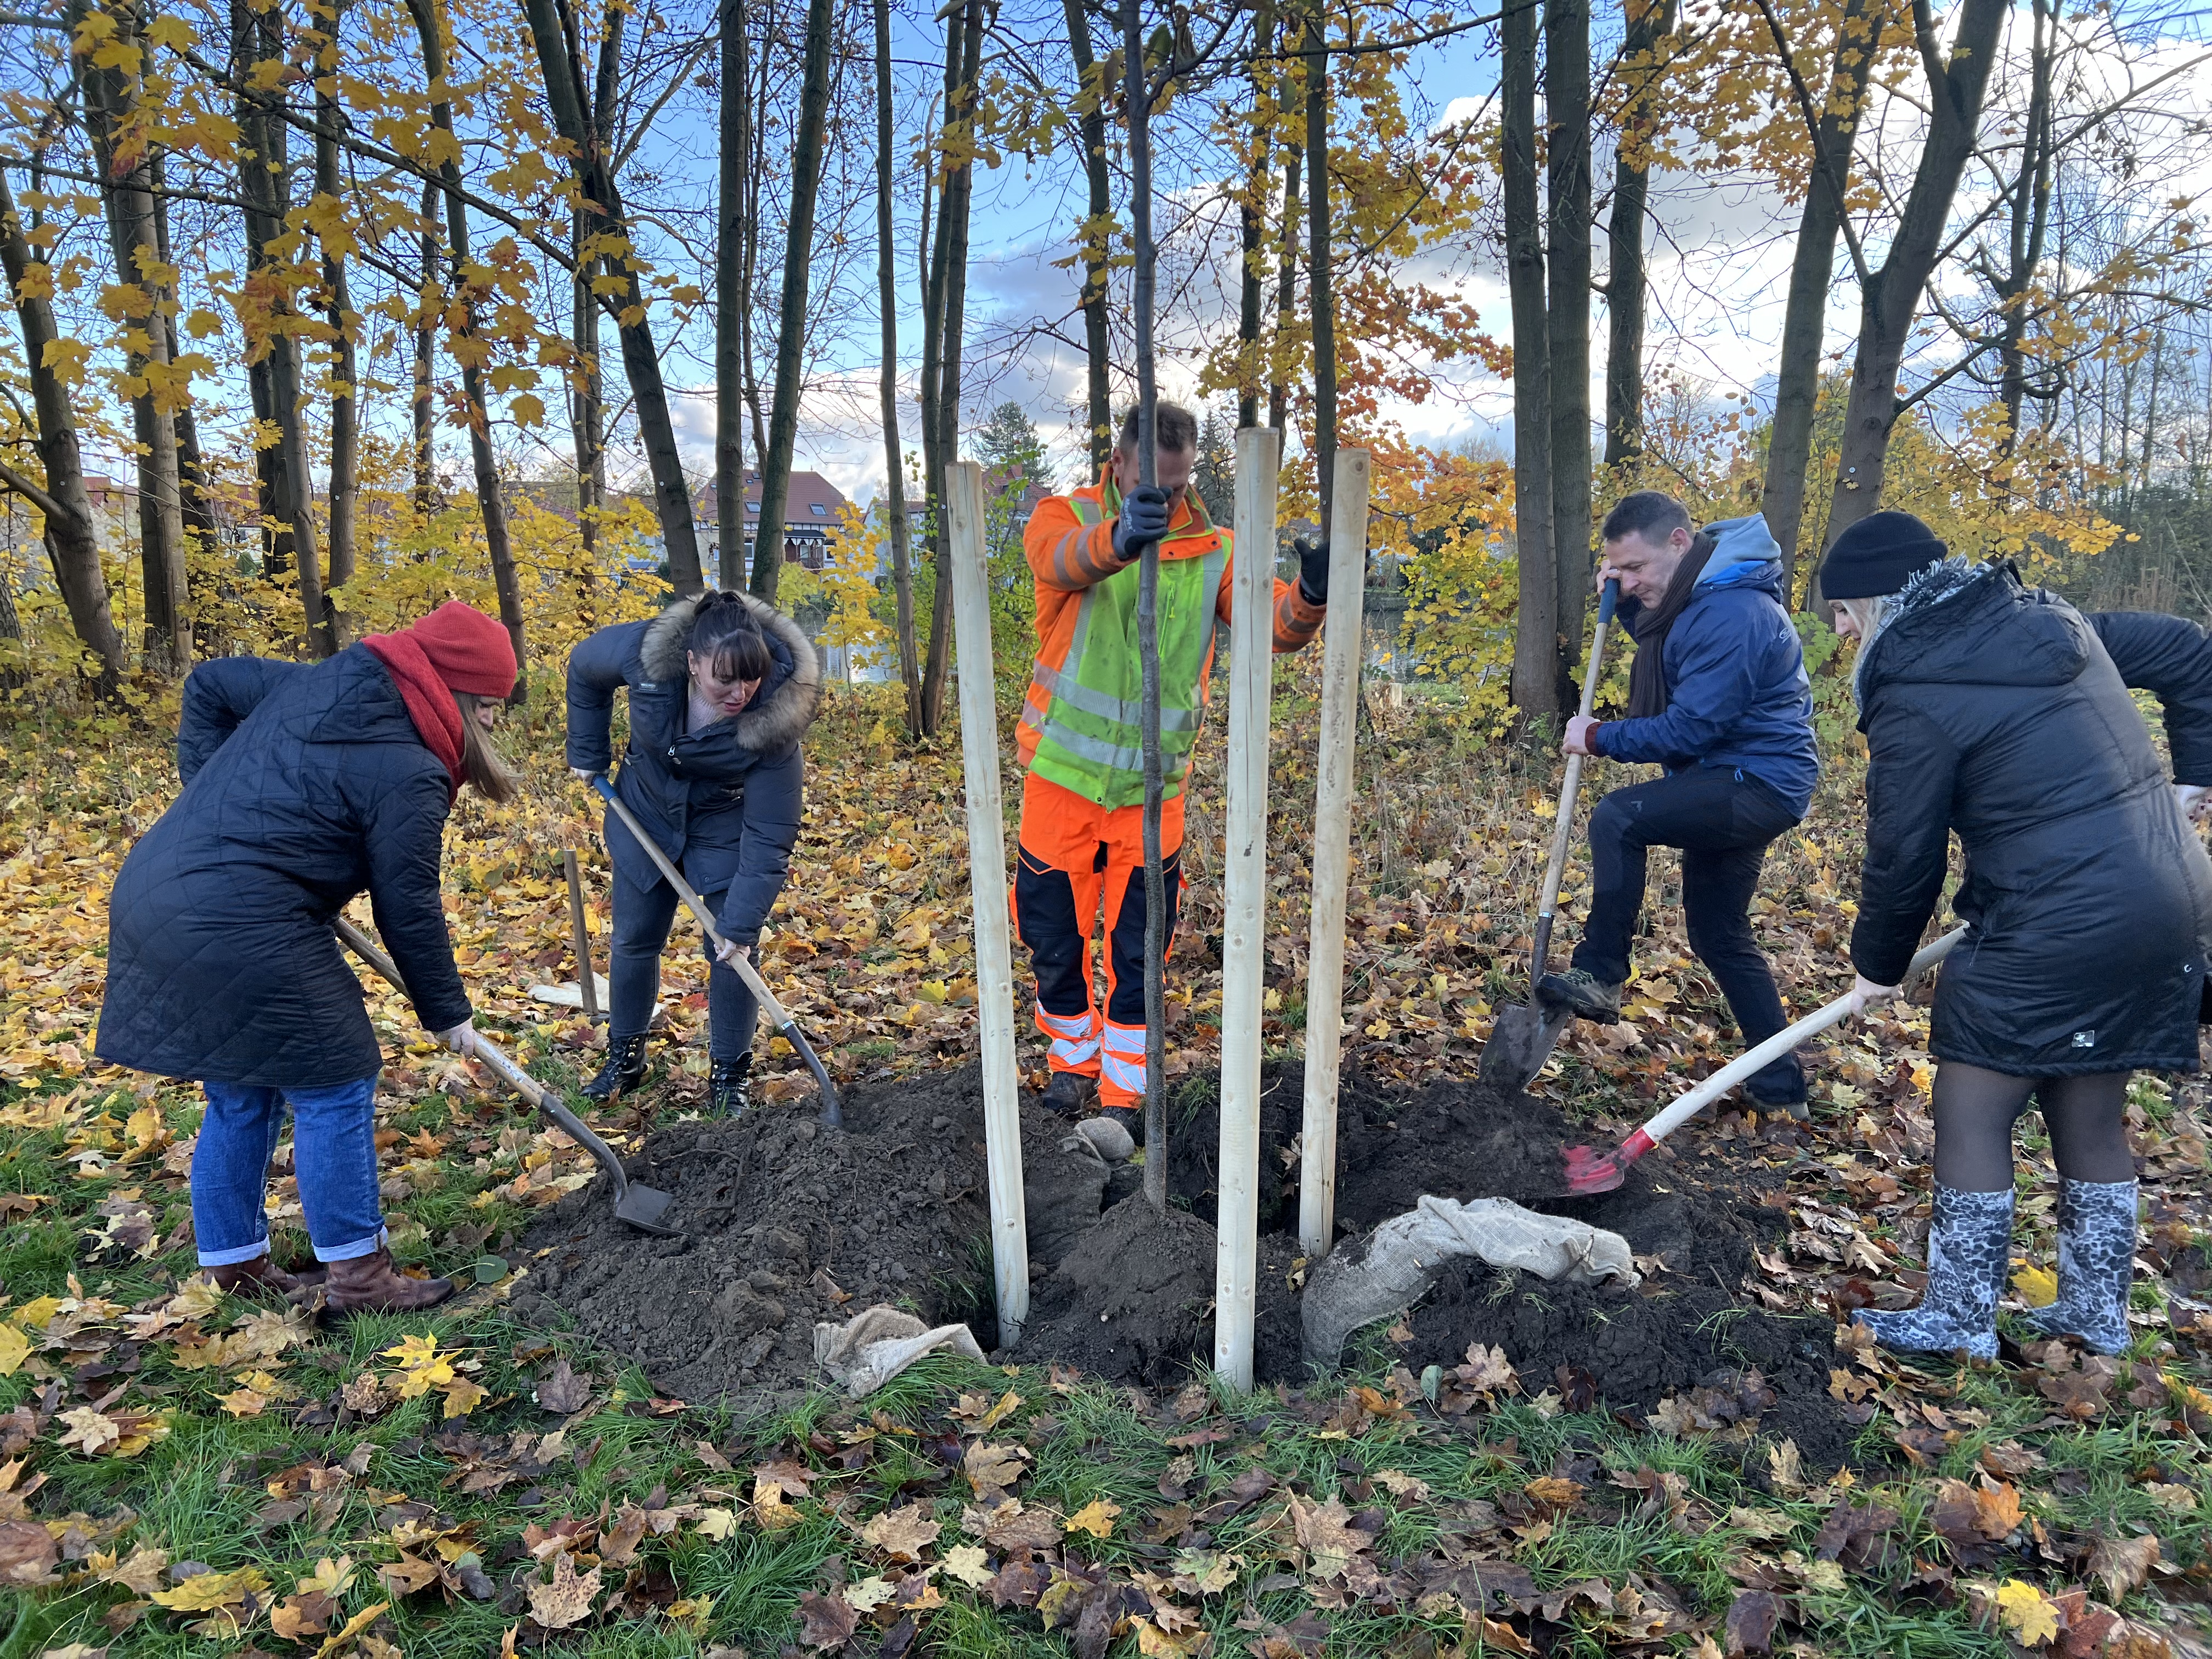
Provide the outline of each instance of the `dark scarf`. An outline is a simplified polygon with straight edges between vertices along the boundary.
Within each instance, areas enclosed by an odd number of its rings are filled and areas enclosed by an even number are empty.
[[[1630,719],[1652,718],[1667,711],[1668,695],[1663,671],[1663,650],[1671,627],[1686,608],[1716,544],[1707,533],[1699,531],[1678,566],[1659,605],[1642,612],[1630,627],[1638,647],[1631,665],[1627,714]]]

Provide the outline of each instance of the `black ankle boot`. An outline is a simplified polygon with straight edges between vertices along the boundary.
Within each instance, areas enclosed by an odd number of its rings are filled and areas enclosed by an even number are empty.
[[[631,1036],[610,1038],[605,1066],[580,1091],[588,1099],[604,1102],[626,1093],[640,1085],[646,1076],[647,1036],[643,1033]]]
[[[753,1057],[750,1052],[732,1060],[711,1061],[708,1110],[712,1116],[735,1117],[750,1109],[749,1079]]]

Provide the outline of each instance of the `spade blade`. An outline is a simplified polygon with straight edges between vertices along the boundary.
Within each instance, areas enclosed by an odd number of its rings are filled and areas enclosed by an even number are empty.
[[[1538,997],[1528,1004],[1509,1006],[1499,1012],[1482,1052],[1478,1077],[1480,1085],[1507,1093],[1525,1091],[1535,1079],[1549,1059],[1564,1029],[1573,1017],[1570,1007]]]

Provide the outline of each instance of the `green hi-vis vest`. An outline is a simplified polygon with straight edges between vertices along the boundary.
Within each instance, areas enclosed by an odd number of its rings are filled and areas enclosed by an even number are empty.
[[[1036,661],[1024,720],[1038,736],[1030,769],[1110,810],[1144,801],[1141,720],[1142,669],[1137,624],[1140,561],[1090,587],[1081,596],[1073,637],[1061,665]],[[1164,799],[1179,795],[1205,711],[1202,680],[1213,643],[1219,590],[1232,545],[1232,533],[1223,527],[1215,550],[1201,556],[1160,560],[1157,595]],[[1081,525],[1094,526],[1119,509],[1116,490],[1106,502],[1080,492],[1070,499]],[[1194,496],[1190,505],[1202,525],[1204,511]]]

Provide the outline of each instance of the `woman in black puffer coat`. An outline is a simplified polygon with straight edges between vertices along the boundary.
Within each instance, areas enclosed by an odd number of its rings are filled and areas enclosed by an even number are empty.
[[[1866,858],[1852,950],[1860,1006],[1893,994],[1941,895],[1954,831],[1966,854],[1954,908],[1972,930],[1942,969],[1931,1020],[1936,1188],[1926,1294],[1917,1310],[1859,1316],[1887,1346],[1995,1356],[1995,1310],[2007,1275],[2014,1192],[2011,1127],[2033,1098],[2043,1112],[2061,1179],[2059,1299],[2031,1322],[2113,1353],[2124,1346],[2137,1214],[2133,1161],[2124,1128],[2126,1085],[2134,1069],[2195,1072],[2212,927],[2212,864],[2190,822],[2212,782],[2212,644],[2200,628],[2175,617],[2130,613],[2084,617],[2052,594],[2022,586],[2008,561],[1968,567],[1908,514],[1879,513],[1845,531],[1821,570],[1823,590],[1838,605],[1839,631],[1862,639],[1855,683],[1869,752]],[[2178,781],[2170,786],[2128,689],[2134,686],[2161,698]]]
[[[368,638],[319,665],[232,658],[202,664],[186,680],[177,745],[184,790],[127,856],[111,893],[107,977],[95,1051],[108,1062],[202,1082],[208,1103],[192,1158],[191,1185],[198,1258],[219,1285],[295,1293],[316,1273],[289,1274],[271,1261],[264,1210],[267,1167],[287,1109],[292,1115],[301,1207],[335,1310],[409,1310],[441,1300],[452,1284],[398,1274],[386,1244],[376,1176],[374,1104],[381,1049],[331,927],[337,915],[363,890],[422,1024],[460,1054],[474,1050],[471,1007],[453,962],[440,892],[441,840],[451,803],[465,781],[503,801],[516,787],[484,737],[516,678],[516,658],[503,627],[456,601],[406,630]]]
[[[716,914],[718,927],[731,951],[749,954],[782,888],[803,816],[801,739],[819,706],[820,672],[816,653],[799,626],[765,604],[738,592],[712,592],[672,604],[656,618],[599,629],[571,654],[568,685],[568,762],[580,779],[602,774],[611,763],[613,695],[628,690],[629,739],[614,787],[623,802]],[[637,1086],[646,1076],[647,1030],[658,988],[659,962],[679,902],[620,819],[609,813],[604,830],[615,873],[608,1061],[583,1092],[604,1100]],[[709,971],[710,1108],[726,1115],[744,1109],[757,1010],[754,998],[733,969],[718,962]]]

